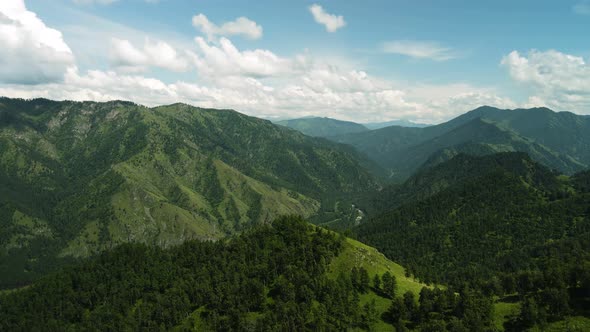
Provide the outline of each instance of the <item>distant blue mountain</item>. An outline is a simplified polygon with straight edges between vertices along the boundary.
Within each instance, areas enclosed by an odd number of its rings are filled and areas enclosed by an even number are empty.
[[[393,120],[385,122],[367,123],[362,124],[369,129],[372,130],[379,129],[391,126],[412,127],[418,128],[422,128],[431,126],[427,124],[417,123],[407,120]]]
[[[274,123],[297,130],[308,136],[321,137],[326,137],[365,132],[369,131],[369,129],[362,125],[354,122],[345,121],[322,117],[307,117],[295,119],[278,121]]]

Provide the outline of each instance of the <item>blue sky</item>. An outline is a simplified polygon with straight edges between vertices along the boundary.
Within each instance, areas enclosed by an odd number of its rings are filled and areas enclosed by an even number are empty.
[[[150,106],[180,101],[204,107],[231,108],[252,115],[270,118],[281,118],[318,115],[362,122],[404,119],[433,123],[443,121],[483,104],[506,108],[547,106],[556,110],[590,114],[590,68],[586,61],[590,58],[590,1],[394,1],[335,1],[83,0],[2,0],[0,11],[6,19],[0,23],[0,39],[7,38],[8,47],[0,53],[0,64],[10,69],[0,70],[0,95],[83,100],[130,99]]]

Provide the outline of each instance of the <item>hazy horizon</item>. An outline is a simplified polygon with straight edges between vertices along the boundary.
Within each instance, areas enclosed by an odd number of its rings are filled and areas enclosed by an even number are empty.
[[[590,114],[590,70],[586,60],[589,54],[585,31],[590,31],[590,2],[585,0],[476,3],[456,0],[450,2],[421,4],[396,1],[343,2],[323,1],[260,2],[234,1],[98,0],[4,0],[0,5],[0,40],[4,46],[0,53],[4,65],[0,71],[0,95],[15,97],[105,101],[123,99],[150,106],[182,102],[202,107],[234,109],[261,118],[298,118],[308,116],[322,116],[364,123],[388,121],[398,119],[422,123],[440,123],[482,105],[506,108],[545,106],[557,111],[569,111],[579,114]]]

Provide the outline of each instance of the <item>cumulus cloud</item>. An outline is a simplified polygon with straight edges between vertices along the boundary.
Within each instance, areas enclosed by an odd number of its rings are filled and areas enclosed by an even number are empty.
[[[298,55],[284,56],[265,49],[240,49],[222,34],[243,34],[231,25],[205,27],[211,38],[196,37],[193,43],[186,44],[149,38],[140,43],[143,33],[123,34],[125,38],[113,39],[109,29],[101,30],[101,38],[88,38],[88,44],[111,45],[109,57],[112,70],[78,70],[71,51],[63,40],[59,31],[47,27],[32,13],[26,10],[22,1],[1,1],[0,10],[0,40],[3,46],[0,51],[0,95],[25,98],[42,97],[54,99],[89,100],[104,101],[116,99],[127,99],[150,106],[180,102],[206,107],[221,108],[232,108],[251,115],[269,117],[320,115],[349,120],[371,122],[399,118],[427,122],[438,122],[483,104],[499,106],[510,105],[510,101],[497,96],[493,90],[476,88],[465,84],[449,86],[400,86],[391,81],[379,78],[341,59],[316,57],[308,51]],[[163,68],[174,71],[196,70],[198,76],[189,82],[170,78],[166,81],[146,74],[151,67]],[[87,45],[82,42],[78,48],[82,49]],[[33,81],[36,85],[25,85]]]
[[[525,84],[533,90],[533,95],[530,96],[528,104],[537,106],[541,105],[562,110],[569,110],[587,114],[590,106],[590,66],[582,57],[563,53],[554,50],[544,51],[533,50],[524,55],[515,50],[503,57],[501,63],[508,71],[512,79],[521,84]]]
[[[513,102],[496,96],[493,92],[464,85],[449,87],[432,86],[413,89],[401,89],[361,71],[345,70],[317,61],[299,73],[286,79],[280,77],[271,79],[250,77],[238,75],[228,76],[219,81],[195,82],[178,81],[173,83],[166,83],[158,79],[144,76],[107,71],[91,70],[81,74],[75,66],[67,71],[64,83],[53,83],[27,87],[20,85],[0,86],[0,95],[28,98],[43,97],[54,99],[89,100],[104,101],[116,99],[129,99],[150,106],[182,102],[204,107],[231,108],[251,115],[270,118],[274,117],[320,115],[355,121],[378,121],[400,118],[431,123],[445,120],[483,104],[512,108]]]
[[[308,8],[313,16],[315,21],[319,24],[324,25],[327,31],[332,33],[345,26],[347,26],[343,16],[339,16],[327,13],[323,8],[323,7],[317,4],[313,4]]]
[[[48,27],[35,14],[27,9],[23,0],[3,0],[0,4],[0,58],[0,82],[34,84],[61,80],[66,69],[74,63],[74,57],[70,49],[63,39],[61,32]]]
[[[339,67],[322,63],[311,65],[301,76],[302,83],[307,87],[316,92],[323,92],[327,91],[352,93],[357,92],[371,92],[387,90],[391,88],[391,84],[383,80],[378,79],[369,75],[365,71],[353,70],[343,70]]]
[[[80,74],[77,67],[69,67],[65,75],[63,83],[50,83],[33,86],[27,89],[18,85],[0,86],[0,95],[24,98],[33,98],[42,97],[59,100],[76,100],[80,101],[89,100],[99,101],[120,100],[130,100],[130,96],[134,96],[133,101],[150,105],[170,103],[171,98],[175,98],[174,91],[167,85],[157,79],[133,75],[121,75],[113,71],[90,70],[84,74]]]
[[[454,83],[456,84],[434,85],[426,85],[422,84],[418,85],[410,86],[405,89],[408,99],[415,101],[420,104],[421,111],[408,115],[410,119],[429,123],[438,122],[452,118],[483,105],[488,105],[500,108],[511,109],[521,106],[509,98],[500,96],[494,88],[478,87],[463,83]]]
[[[268,50],[257,49],[240,51],[229,39],[221,37],[218,44],[209,43],[201,37],[196,37],[195,41],[198,47],[198,55],[195,62],[198,71],[200,75],[210,78],[241,75],[256,77],[269,77],[289,74],[295,70],[296,65],[296,61],[281,57]]]
[[[415,58],[428,59],[439,61],[444,61],[456,58],[457,56],[451,48],[443,46],[437,42],[429,41],[398,40],[383,43],[382,48],[383,52],[387,53],[404,55]]]
[[[166,42],[160,41],[154,41],[148,38],[145,39],[144,44],[142,48],[135,47],[132,43],[127,40],[111,38],[110,60],[112,66],[120,70],[130,72],[143,72],[152,67],[157,67],[166,69],[177,72],[181,72],[186,71],[191,68],[191,59],[193,56],[189,51],[179,52]]]
[[[255,22],[245,17],[240,17],[232,21],[226,22],[219,26],[212,22],[203,14],[198,14],[192,18],[192,23],[194,27],[200,30],[210,41],[219,36],[243,36],[250,39],[258,39],[262,37],[263,31],[262,27]]]

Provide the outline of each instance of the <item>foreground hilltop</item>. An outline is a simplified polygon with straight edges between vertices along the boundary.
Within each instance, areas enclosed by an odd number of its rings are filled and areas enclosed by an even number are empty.
[[[250,230],[225,241],[211,242],[188,241],[181,245],[165,249],[136,244],[126,244],[41,279],[29,287],[0,295],[0,330],[94,330],[253,331],[386,331],[405,326],[399,319],[397,304],[403,303],[405,310],[414,317],[412,326],[418,328],[436,324],[437,311],[440,304],[453,311],[453,325],[473,330],[492,325],[488,313],[491,308],[474,293],[439,289],[426,286],[404,275],[403,269],[372,248],[309,224],[297,217],[282,217],[270,224],[256,225]],[[425,303],[425,297],[431,298],[434,302]]]

